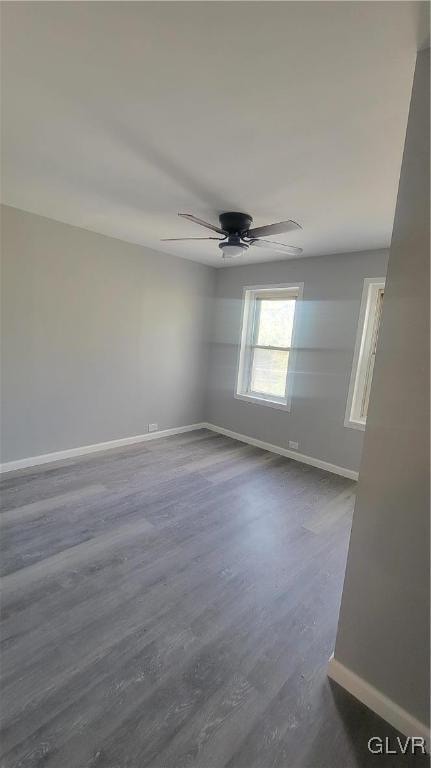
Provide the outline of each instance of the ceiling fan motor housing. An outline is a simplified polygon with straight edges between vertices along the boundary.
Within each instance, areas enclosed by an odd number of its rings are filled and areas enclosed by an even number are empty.
[[[219,215],[220,227],[230,235],[244,235],[250,227],[253,221],[252,217],[248,214],[236,212],[227,212]]]
[[[221,228],[227,233],[227,239],[218,244],[221,250],[224,258],[235,258],[245,252],[248,248],[248,244],[241,240],[246,234],[252,222],[252,217],[247,214],[236,212],[227,212],[220,214],[219,219]]]

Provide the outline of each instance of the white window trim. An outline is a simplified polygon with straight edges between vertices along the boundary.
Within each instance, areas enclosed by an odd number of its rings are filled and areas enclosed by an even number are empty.
[[[304,282],[299,282],[293,283],[271,284],[248,286],[243,286],[242,307],[242,320],[238,356],[236,382],[234,398],[255,404],[290,412],[291,408],[294,379],[294,374],[296,366],[297,346],[296,342],[298,322],[298,316],[303,295]],[[248,356],[248,349],[252,332],[252,325],[249,321],[250,313],[250,303],[257,298],[251,294],[277,291],[294,289],[296,301],[292,330],[291,348],[289,354],[289,358],[286,382],[286,396],[281,400],[253,394],[244,394],[243,389],[244,377],[246,373]]]
[[[359,391],[362,387],[361,377],[357,374],[364,369],[362,363],[366,350],[369,334],[369,316],[376,297],[376,292],[385,288],[385,277],[377,277],[375,278],[365,278],[363,288],[357,330],[353,360],[347,401],[344,425],[346,427],[365,431],[366,423],[366,419],[353,418],[354,405],[358,397]],[[376,290],[371,291],[371,287]]]

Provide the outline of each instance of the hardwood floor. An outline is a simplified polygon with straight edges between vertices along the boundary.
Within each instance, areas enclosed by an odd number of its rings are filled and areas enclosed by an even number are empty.
[[[396,736],[392,729],[326,679],[326,668],[334,643],[355,491],[353,482],[203,430],[7,475],[2,484],[2,546],[3,600],[2,643],[3,699],[2,765],[8,768],[52,767],[61,768],[277,768],[349,768],[353,766],[425,765],[424,758],[373,757],[366,748],[369,736]]]

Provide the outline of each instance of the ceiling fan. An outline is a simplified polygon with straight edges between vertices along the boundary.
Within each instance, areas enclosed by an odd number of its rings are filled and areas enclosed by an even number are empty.
[[[180,213],[178,215],[221,235],[223,237],[197,237],[163,238],[163,242],[202,240],[212,240],[219,241],[219,247],[222,252],[223,258],[234,258],[244,254],[252,245],[273,250],[286,255],[296,256],[302,254],[302,249],[298,247],[263,239],[262,237],[280,234],[303,228],[294,221],[290,220],[250,229],[253,219],[249,214],[234,212],[227,212],[219,215],[220,226],[216,226],[190,214]]]

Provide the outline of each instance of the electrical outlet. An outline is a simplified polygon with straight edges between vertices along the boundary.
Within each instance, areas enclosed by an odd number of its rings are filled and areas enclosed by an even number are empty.
[[[298,450],[299,446],[299,444],[298,442],[289,440],[289,444],[288,442],[289,448],[293,449]]]
[[[158,431],[158,425],[157,423],[153,423],[148,425],[148,432],[153,432]]]

